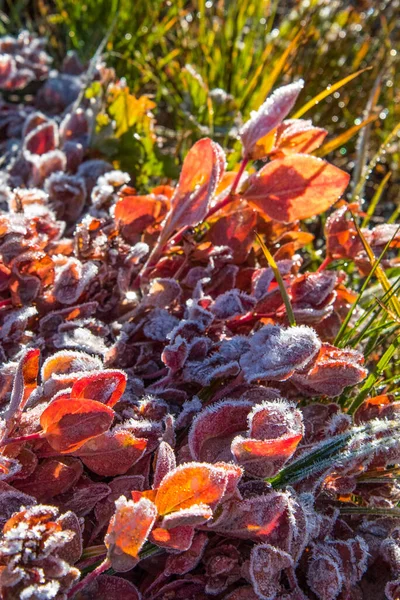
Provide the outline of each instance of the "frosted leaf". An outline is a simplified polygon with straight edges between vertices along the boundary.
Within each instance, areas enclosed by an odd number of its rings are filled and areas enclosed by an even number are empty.
[[[32,184],[35,186],[42,184],[44,180],[52,174],[58,172],[63,172],[66,168],[66,155],[60,150],[56,149],[39,156],[32,154],[27,151],[24,152],[25,159],[32,164]]]
[[[93,357],[83,352],[71,351],[61,351],[53,354],[45,360],[42,367],[41,374],[43,381],[47,381],[50,377],[65,376],[72,374],[80,373],[85,371],[102,370],[103,366],[102,362],[97,357]]]
[[[240,365],[243,369],[246,380],[250,383],[259,379],[284,380],[291,376],[295,370],[303,368],[317,353],[321,346],[321,342],[315,332],[311,328],[304,326],[291,327],[290,329],[285,329],[275,325],[266,325],[254,334],[250,340],[250,349],[240,358]]]
[[[53,121],[48,121],[41,124],[34,129],[30,131],[24,140],[24,150],[26,150],[32,154],[37,155],[43,155],[56,149],[58,145],[58,132],[56,123]]]
[[[247,430],[247,417],[252,406],[250,402],[232,401],[227,400],[210,406],[202,410],[193,421],[189,434],[188,442],[193,459],[198,460],[202,460],[213,463],[219,460],[232,460],[232,455],[230,449],[231,440],[239,433]]]
[[[263,541],[288,548],[292,536],[292,532],[289,526],[288,515],[290,504],[290,498],[287,494],[279,492],[270,492],[265,495],[252,497],[239,502],[235,500],[229,503],[225,503],[219,516],[208,527],[214,531],[233,537],[250,540],[257,542]]]
[[[338,279],[337,273],[333,271],[324,271],[320,273],[306,273],[296,278],[291,287],[292,302],[300,305],[300,307],[309,305],[310,306],[318,306],[325,302],[334,289]]]
[[[59,591],[60,586],[59,581],[53,580],[44,584],[33,584],[27,587],[21,592],[20,596],[20,600],[50,600],[56,597]]]
[[[162,278],[152,280],[148,294],[144,299],[143,305],[148,306],[163,308],[168,306],[181,295],[181,288],[178,282],[174,279]]]
[[[164,309],[157,308],[148,313],[148,319],[143,327],[143,331],[146,336],[151,339],[162,342],[166,341],[169,333],[176,327],[179,322],[177,318],[170,314]]]
[[[223,340],[221,344],[220,343],[219,354],[221,355],[229,361],[234,360],[239,360],[242,355],[250,349],[250,345],[249,338],[242,336],[237,335],[228,340]]]
[[[249,435],[257,439],[276,439],[288,434],[298,434],[303,435],[304,431],[302,414],[293,404],[283,399],[270,402],[266,401],[254,407],[250,413],[248,418],[249,424]]]
[[[307,579],[308,584],[312,590],[320,600],[335,600],[338,596],[342,589],[344,581],[341,572],[341,567],[340,560],[336,561],[330,556],[325,553],[319,553],[318,547],[314,547],[312,559],[308,568]]]
[[[60,124],[60,135],[61,139],[64,143],[69,140],[77,140],[86,146],[89,140],[89,132],[90,128],[89,113],[80,108],[79,108],[73,112],[68,112]]]
[[[11,313],[5,316],[0,332],[0,340],[3,339],[11,341],[14,337],[18,338],[20,333],[26,330],[29,319],[37,314],[38,310],[34,307],[27,307],[15,310]]]
[[[339,349],[327,344],[323,344],[315,361],[308,371],[294,374],[292,381],[300,390],[310,395],[323,394],[332,397],[340,395],[347,386],[353,386],[361,382],[367,376],[367,371],[362,365],[364,361],[363,355],[359,352],[352,349]]]
[[[149,500],[145,498],[141,498],[137,503],[122,496],[115,503],[116,511],[114,517],[111,519],[105,540],[109,556],[114,569],[121,572],[129,570],[136,564],[138,557],[138,553],[146,541],[149,534],[154,524],[157,514],[156,506]]]
[[[204,553],[208,540],[208,536],[204,533],[200,532],[195,535],[190,548],[186,551],[177,555],[172,555],[168,556],[166,563],[164,574],[168,576],[172,574],[179,575],[183,575],[194,569],[199,563]]]
[[[187,361],[184,368],[183,375],[184,380],[201,384],[202,385],[206,385],[210,384],[212,380],[227,377],[238,375],[240,368],[237,361],[227,361],[222,357],[216,354],[202,361]]]
[[[280,578],[282,571],[294,566],[291,556],[287,553],[279,549],[268,544],[255,545],[251,552],[250,561],[250,575],[254,589],[262,600],[273,600],[279,592],[281,588],[280,583]]]
[[[83,264],[78,260],[69,256],[61,266],[56,267],[56,272],[54,286],[54,294],[57,300],[62,304],[72,304],[78,301],[80,297],[96,276],[98,272],[98,267],[93,263],[88,262]]]
[[[210,507],[205,504],[195,504],[188,508],[175,511],[171,514],[164,517],[161,522],[161,527],[162,527],[168,530],[176,527],[187,526],[194,526],[203,525],[213,517],[213,513]]]
[[[120,170],[112,170],[100,176],[97,182],[98,185],[110,185],[115,188],[117,188],[125,184],[129,183],[130,179],[129,174]]]
[[[77,175],[84,178],[88,195],[90,194],[98,179],[102,175],[108,172],[114,170],[111,164],[103,160],[97,159],[93,159],[91,160],[87,160],[80,165],[77,172]]]
[[[167,442],[163,441],[160,444],[156,457],[156,461],[154,473],[153,484],[153,488],[157,488],[165,476],[176,467],[176,461],[174,452],[171,446]]]
[[[193,398],[184,402],[182,409],[177,418],[175,422],[175,427],[177,430],[185,428],[191,424],[194,415],[200,412],[203,406],[198,396],[193,396]]]
[[[126,579],[120,577],[102,574],[86,587],[83,593],[85,600],[89,600],[91,598],[98,600],[114,600],[118,599],[129,600],[142,600],[142,597],[135,585]]]
[[[187,300],[187,319],[196,322],[198,327],[201,331],[205,331],[211,325],[214,320],[214,316],[213,313],[199,305],[198,303],[192,300]]]
[[[57,172],[50,175],[45,183],[45,190],[48,194],[51,205],[56,213],[58,218],[63,219],[68,222],[74,223],[82,212],[86,198],[86,188],[84,179],[76,176]]]
[[[256,159],[261,159],[265,157],[266,153],[262,146],[257,149],[257,143],[280,124],[293,107],[300,92],[304,84],[303,79],[296,82],[279,88],[261,105],[257,111],[252,111],[249,119],[238,132],[244,148],[244,155],[249,158]]]
[[[237,289],[235,289],[224,293],[217,297],[217,298],[210,307],[210,311],[214,314],[217,319],[228,319],[249,312],[255,305],[255,299]]]

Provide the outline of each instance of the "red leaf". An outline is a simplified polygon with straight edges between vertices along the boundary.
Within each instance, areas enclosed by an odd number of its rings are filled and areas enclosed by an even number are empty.
[[[361,366],[364,361],[363,355],[355,350],[347,349],[339,349],[329,344],[323,344],[317,357],[311,368],[304,373],[297,373],[293,376],[292,381],[299,389],[311,394],[322,394],[332,397],[340,395],[346,386],[353,386],[361,382],[367,376],[367,370]]]
[[[230,445],[233,438],[238,434],[246,431],[247,427],[247,418],[252,406],[252,402],[228,400],[217,404],[212,405],[202,410],[194,420],[190,431],[188,440],[190,449],[192,456],[195,460],[202,460],[213,463],[218,460],[232,460],[232,455],[230,449]]]
[[[141,600],[142,598],[137,589],[131,582],[121,577],[106,575],[103,574],[96,578],[92,583],[79,593],[79,600],[93,600],[94,598],[97,600]]]
[[[189,526],[204,525],[213,515],[211,508],[205,504],[195,504],[189,508],[176,511],[167,515],[162,519],[161,524],[162,527],[167,530],[177,528],[175,527]]]
[[[67,453],[75,451],[79,448],[87,441],[103,433],[109,429],[114,417],[114,411],[110,408],[99,402],[92,400],[79,400],[71,399],[67,401],[63,400],[55,400],[44,410],[40,418],[40,423],[47,441],[54,449],[61,453]]]
[[[209,528],[228,536],[256,541],[260,541],[269,540],[272,535],[278,541],[282,533],[287,536],[286,529],[285,517],[288,511],[288,498],[283,493],[275,492],[270,492],[266,495],[251,497],[238,502],[235,499],[224,505],[221,514]],[[283,526],[283,531],[281,531],[281,523]]]
[[[201,532],[196,534],[189,549],[186,551],[177,555],[170,555],[167,559],[164,573],[167,576],[174,574],[183,575],[194,569],[200,561],[208,541],[207,534]]]
[[[301,434],[296,435],[289,435],[278,439],[268,440],[261,440],[246,438],[239,436],[233,440],[231,448],[234,455],[239,464],[243,466],[248,474],[259,477],[271,477],[276,474],[293,454],[302,438]]]
[[[58,133],[56,128],[56,124],[53,120],[40,125],[27,135],[24,142],[24,148],[34,155],[42,155],[55,149],[58,143]]]
[[[38,501],[50,499],[57,495],[64,493],[76,483],[83,471],[82,465],[78,459],[70,457],[66,457],[62,459],[51,458],[43,460],[36,469],[32,475],[22,481],[17,481],[13,483],[16,488],[25,493],[34,496]]]
[[[268,544],[261,544],[253,547],[250,560],[250,575],[255,591],[258,595],[258,597],[267,600],[274,599],[281,589],[280,582],[281,570],[294,566],[292,557],[286,552]]]
[[[115,370],[105,370],[98,372],[93,372],[80,378],[73,384],[71,392],[71,397],[77,399],[89,399],[98,401],[112,407],[118,402],[125,390],[127,378],[124,372]]]
[[[39,370],[40,349],[28,349],[19,362],[15,376],[9,407],[3,416],[6,423],[6,430],[10,431],[14,423],[14,420],[23,408],[32,391],[37,387],[37,378]]]
[[[232,249],[233,259],[236,264],[243,263],[246,259],[252,246],[255,236],[254,232],[257,221],[257,214],[253,209],[247,208],[240,208],[235,210],[227,215],[220,218],[212,224],[207,236],[215,246],[227,246]]]
[[[86,371],[98,370],[102,368],[102,363],[98,358],[82,352],[70,351],[66,350],[57,352],[48,358],[43,364],[41,373],[43,381],[45,382],[53,376],[69,375]]]
[[[268,217],[277,221],[287,223],[312,217],[326,210],[336,202],[345,189],[349,181],[349,175],[343,171],[321,159],[312,156],[301,154],[296,154],[272,161],[265,166],[256,174],[249,179],[249,184],[242,196]]]
[[[76,455],[80,457],[85,466],[97,474],[107,477],[125,474],[144,454],[147,444],[147,440],[141,438],[137,438],[128,431],[115,431],[107,432],[88,441],[76,451]]]
[[[153,488],[158,488],[163,478],[171,471],[176,468],[176,462],[174,450],[172,448],[167,442],[163,441],[160,444],[156,457],[154,472],[153,484]]]
[[[159,527],[153,529],[150,535],[150,541],[163,548],[182,552],[188,550],[192,544],[194,533],[194,528],[189,526],[180,526],[169,530]]]
[[[171,210],[166,219],[162,237],[168,239],[174,231],[185,226],[194,226],[201,222],[206,215],[209,202],[224,172],[225,166],[225,156],[220,146],[208,138],[204,138],[195,143],[188,153],[184,161],[178,185],[171,201]]]

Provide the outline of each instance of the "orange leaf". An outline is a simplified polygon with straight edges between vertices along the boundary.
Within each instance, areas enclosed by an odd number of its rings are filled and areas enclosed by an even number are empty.
[[[242,439],[240,445],[240,453],[238,453],[238,459],[243,460],[250,461],[252,458],[257,460],[261,457],[288,458],[293,454],[298,444],[302,438],[302,435],[296,435],[272,440]],[[237,443],[235,446],[235,451],[239,448]]]
[[[154,223],[161,214],[163,203],[153,195],[145,196],[127,196],[118,201],[115,208],[115,219],[123,231],[124,236],[129,238],[131,235],[143,233],[146,228]]]
[[[283,122],[278,128],[277,133],[277,139],[274,147],[271,152],[275,157],[281,157],[296,153],[304,153],[308,154],[319,147],[325,138],[328,132],[324,128],[313,127],[309,121],[291,119]]]
[[[94,372],[84,376],[76,381],[72,386],[71,397],[77,399],[92,399],[105,404],[111,407],[115,405],[121,397],[125,390],[127,377],[122,371],[106,370],[108,371]]]
[[[294,154],[284,158],[275,160],[269,163],[256,174],[249,179],[249,184],[242,196],[268,217],[277,221],[287,223],[314,216],[328,209],[338,199],[345,189],[349,180],[349,175],[336,167],[318,158],[303,154]]]
[[[196,504],[207,504],[213,509],[222,498],[225,492],[228,478],[225,472],[222,468],[204,463],[197,463],[193,462],[184,464],[167,474],[161,482],[156,494],[155,503],[160,515],[165,515],[172,512],[188,508]]]
[[[242,465],[249,474],[259,477],[271,477],[279,471],[286,462],[293,454],[302,438],[302,434],[290,434],[277,439],[271,439],[263,440],[248,438],[237,436],[232,443],[231,449],[238,463]]]
[[[116,511],[110,522],[105,541],[109,554],[113,568],[118,571],[125,571],[130,569],[135,563],[138,557],[139,552],[146,540],[157,517],[157,511],[155,506],[150,500],[143,498],[136,503],[121,496],[115,503],[116,507]]]
[[[23,405],[31,393],[37,386],[37,380],[39,369],[40,349],[30,349],[24,357],[22,365],[22,374],[24,385],[24,394]]]
[[[86,441],[103,433],[109,429],[114,417],[114,411],[110,408],[102,403],[91,400],[81,400],[71,399],[67,401],[63,399],[61,400],[54,400],[43,412],[40,418],[40,423],[47,441],[54,449],[61,453],[69,453],[74,451],[83,445]]]

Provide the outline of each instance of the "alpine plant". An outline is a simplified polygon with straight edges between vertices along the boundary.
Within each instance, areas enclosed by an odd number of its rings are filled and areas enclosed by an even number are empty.
[[[5,600],[94,599],[340,600],[400,597],[400,521],[396,506],[400,499],[396,466],[400,460],[400,403],[387,396],[365,398],[355,411],[347,411],[338,397],[353,396],[368,374],[362,353],[333,343],[356,297],[343,271],[324,268],[334,259],[352,260],[362,276],[371,271],[369,258],[343,196],[349,181],[348,173],[313,155],[328,133],[308,120],[289,118],[304,83],[299,80],[276,90],[239,130],[244,159],[232,172],[227,170],[224,150],[209,138],[200,139],[187,153],[178,182],[163,182],[139,195],[129,175],[92,151],[91,142],[99,106],[84,92],[90,76],[74,56],[68,56],[60,72],[51,71],[42,41],[24,32],[17,38],[1,38],[0,85],[6,93],[1,103],[0,272],[0,521],[0,594]],[[332,209],[325,224],[326,258],[319,271],[308,271],[302,250],[315,239],[302,222]],[[392,224],[362,230],[375,255],[400,243],[398,229]],[[104,89],[124,87],[101,62],[89,73]],[[7,95],[34,83],[35,89],[26,103],[14,103]]]

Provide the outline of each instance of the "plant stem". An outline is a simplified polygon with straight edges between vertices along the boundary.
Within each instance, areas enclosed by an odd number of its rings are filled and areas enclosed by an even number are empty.
[[[218,211],[224,207],[235,199],[235,194],[241,178],[248,164],[249,160],[248,158],[243,158],[240,166],[230,190],[226,197],[224,198],[210,209],[207,214],[204,220],[208,219]]]
[[[328,256],[326,256],[326,257],[318,268],[317,271],[317,272],[321,272],[325,270],[329,265],[331,262],[331,258]]]
[[[83,589],[93,581],[101,574],[109,568],[111,567],[111,563],[107,557],[100,565],[70,589],[68,593],[67,598],[72,598],[79,592]]]
[[[39,432],[38,432],[22,436],[11,438],[6,439],[2,441],[1,445],[3,446],[15,443],[18,443],[33,440],[42,439],[43,437],[43,432],[41,431]]]

